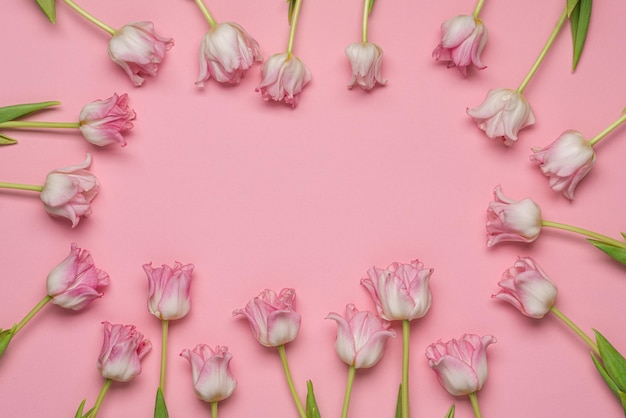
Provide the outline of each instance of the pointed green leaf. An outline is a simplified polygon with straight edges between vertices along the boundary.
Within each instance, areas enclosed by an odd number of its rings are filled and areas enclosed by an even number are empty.
[[[619,398],[624,411],[625,417],[626,415],[626,393],[621,391],[619,391]]]
[[[60,105],[61,103],[57,101],[48,101],[46,102],[32,103],[22,104],[0,107],[0,122],[10,121],[34,112],[53,106]]]
[[[2,134],[0,134],[0,145],[9,145],[16,144],[17,142],[17,140],[10,138]]]
[[[314,392],[312,381],[308,380],[307,383],[306,409],[306,414],[307,418],[321,418],[317,404]]]
[[[155,403],[154,414],[154,418],[169,418],[169,416],[164,398],[163,393],[160,387],[157,390]]]
[[[568,17],[570,17],[575,7],[579,2],[579,0],[567,0],[567,13]]]
[[[580,59],[587,35],[590,21],[592,6],[592,0],[579,0],[570,13],[570,19],[573,44],[573,57],[572,72],[574,72]]]
[[[587,240],[597,248],[604,252],[611,257],[621,263],[626,265],[626,250],[620,247],[616,247],[612,245],[604,243],[603,242],[591,239]]]
[[[368,3],[368,14],[371,13],[372,10],[375,2],[375,0],[369,0]]]
[[[613,393],[618,396],[619,389],[615,383],[608,374],[604,366],[598,358],[596,354],[592,352],[592,359],[595,366],[601,376]]]
[[[608,374],[616,385],[622,392],[626,392],[626,360],[611,344],[601,333],[594,329],[596,340],[600,354],[601,360]]]
[[[83,400],[79,406],[79,407],[75,415],[75,418],[82,418],[83,416],[83,411],[86,401],[86,399],[83,399]]]
[[[11,329],[7,330],[1,330],[0,328],[0,357],[2,356],[7,348],[13,337],[15,328],[17,328],[15,324]]]
[[[445,417],[446,418],[454,418],[455,412],[455,406],[456,405],[452,404]]]
[[[401,402],[402,400],[402,384],[399,385],[395,414],[395,418],[402,418]]]
[[[36,0],[37,3],[46,15],[50,21],[51,23],[55,24],[56,22],[55,0]]]

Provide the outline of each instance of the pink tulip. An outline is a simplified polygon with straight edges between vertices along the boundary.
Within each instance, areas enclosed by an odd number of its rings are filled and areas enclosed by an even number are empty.
[[[311,73],[303,62],[296,56],[290,53],[273,54],[265,63],[262,70],[262,75],[263,79],[261,83],[255,90],[262,93],[263,100],[268,101],[270,100],[287,103],[294,107],[296,106],[296,97],[311,80]]]
[[[467,67],[473,65],[478,69],[483,69],[487,67],[481,63],[480,55],[487,41],[487,30],[482,21],[474,16],[459,15],[444,22],[441,26],[442,38],[440,43],[435,49],[432,54],[433,58],[438,61],[448,61],[448,67],[457,67],[465,77],[467,74]]]
[[[596,160],[595,152],[589,142],[584,138],[580,132],[572,130],[564,131],[553,143],[544,148],[533,148],[534,154],[530,156],[531,161],[539,166],[542,171],[549,179],[550,187],[554,190],[560,192],[568,199],[573,200],[575,189],[580,181],[589,173]]]
[[[173,268],[166,265],[154,269],[150,263],[142,266],[147,275],[149,285],[148,298],[148,308],[151,314],[162,320],[174,320],[182,318],[187,315],[190,309],[190,293],[191,275],[194,268],[193,264],[183,265],[177,261]]]
[[[196,85],[201,86],[212,77],[218,82],[235,84],[239,83],[249,68],[257,61],[262,61],[258,42],[238,24],[230,22],[216,24],[203,37],[200,48],[200,74]]]
[[[427,347],[426,354],[430,366],[435,372],[441,385],[451,394],[455,396],[466,395],[477,392],[484,384],[488,374],[486,350],[489,345],[496,342],[496,338],[490,335],[481,337],[473,334],[465,334],[459,339],[453,339],[445,343],[439,341]]]
[[[124,94],[120,96],[114,94],[110,98],[103,100],[97,100],[83,107],[80,114],[80,130],[87,141],[98,146],[103,146],[116,143],[126,147],[126,141],[121,133],[134,127],[131,121],[136,117],[134,110],[128,106],[128,95]]]
[[[345,52],[350,62],[352,70],[352,78],[348,86],[351,90],[356,84],[364,90],[370,90],[377,84],[384,85],[387,81],[382,79],[381,71],[383,51],[378,45],[367,42],[359,42],[350,44],[346,47]]]
[[[492,246],[504,241],[523,242],[532,242],[538,237],[542,227],[541,208],[532,200],[528,198],[518,201],[510,199],[503,195],[500,185],[494,189],[494,201],[490,201],[487,211],[487,220],[486,227],[488,240],[487,241],[487,246]]]
[[[361,284],[367,289],[376,305],[378,313],[382,318],[389,321],[396,320],[411,320],[423,317],[428,311],[431,305],[432,296],[429,286],[429,280],[434,269],[424,269],[422,262],[415,260],[408,264],[394,262],[385,269],[373,267],[368,270],[368,277],[361,280]]]
[[[531,107],[523,95],[513,90],[501,88],[488,91],[486,100],[482,104],[475,108],[467,110],[467,113],[474,118],[479,128],[484,131],[489,138],[502,138],[505,145],[510,146],[518,139],[518,133],[520,129],[535,123],[535,117]]]
[[[257,296],[249,301],[245,308],[234,310],[233,315],[241,315],[245,316],[256,339],[263,345],[267,347],[277,347],[292,341],[295,339],[299,331],[301,321],[301,317],[295,310],[295,290],[290,288],[285,288],[277,295],[272,290],[266,289]]]
[[[555,303],[557,295],[557,287],[537,264],[532,258],[519,258],[514,265],[503,273],[501,281],[497,284],[502,288],[493,297],[510,303],[526,316],[539,319],[549,312]]]
[[[336,321],[338,327],[338,331],[335,348],[341,360],[350,366],[357,368],[368,368],[374,366],[383,356],[385,343],[388,337],[395,337],[395,331],[389,329],[390,323],[380,318],[371,312],[367,311],[360,311],[352,304],[346,305],[346,313],[345,318],[336,313],[330,313],[326,318]]]
[[[44,205],[45,210],[52,216],[67,218],[72,222],[72,228],[78,224],[81,217],[87,217],[92,213],[90,203],[97,195],[99,188],[99,184],[97,178],[86,169],[91,165],[91,155],[87,154],[84,162],[80,164],[54,170],[47,175],[40,197]]]
[[[82,309],[95,299],[103,296],[102,289],[109,284],[109,275],[105,272],[95,267],[94,263],[89,251],[78,248],[76,243],[72,243],[70,253],[63,261],[52,269],[47,278],[47,294],[52,298],[51,302],[67,309],[78,310]]]
[[[144,79],[140,75],[147,74],[151,76],[156,76],[158,69],[158,65],[163,61],[165,54],[174,44],[172,38],[164,38],[157,35],[154,30],[154,26],[152,22],[144,21],[130,23],[117,30],[109,42],[108,51],[110,58],[124,70],[131,80],[137,86],[143,85]]]
[[[104,328],[104,339],[102,348],[97,363],[98,368],[104,378],[120,382],[128,382],[141,373],[141,359],[151,350],[151,344],[148,340],[144,339],[143,335],[137,331],[135,326],[129,325],[112,324],[107,321],[103,322]]]
[[[192,379],[194,390],[198,398],[206,402],[217,402],[225,399],[231,396],[237,385],[237,382],[230,371],[229,364],[232,358],[232,354],[228,352],[228,347],[218,346],[213,350],[208,346],[204,344],[199,344],[192,350],[185,349],[179,354],[190,362],[192,369]]]

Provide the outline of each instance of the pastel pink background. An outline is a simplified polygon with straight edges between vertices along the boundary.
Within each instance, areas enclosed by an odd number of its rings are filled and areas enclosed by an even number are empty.
[[[304,0],[294,50],[314,74],[296,109],[265,103],[254,89],[260,81],[260,65],[254,67],[238,87],[226,87],[210,81],[203,90],[195,87],[199,43],[207,25],[193,0],[82,0],[81,5],[114,28],[135,20],[154,20],[158,33],[176,40],[157,76],[136,89],[106,54],[108,35],[87,22],[58,0],[56,26],[49,24],[33,0],[3,0],[0,4],[2,51],[0,74],[1,105],[59,99],[63,105],[30,118],[34,120],[74,121],[84,103],[126,92],[138,116],[125,148],[96,149],[75,132],[11,132],[21,143],[0,149],[0,181],[41,184],[49,170],[83,161],[86,152],[93,154],[92,170],[103,184],[91,217],[72,230],[66,221],[49,218],[35,193],[0,191],[0,327],[10,328],[45,294],[45,279],[50,269],[68,254],[71,241],[91,251],[97,265],[112,276],[104,297],[77,315],[49,305],[16,337],[0,362],[0,409],[2,417],[72,417],[83,397],[92,405],[103,382],[95,366],[102,339],[102,320],[135,325],[154,343],[141,375],[130,384],[113,384],[99,417],[152,417],[160,354],[160,324],[146,309],[147,281],[141,264],[195,263],[190,316],[171,325],[166,396],[171,417],[208,417],[211,410],[192,393],[190,365],[177,354],[200,343],[227,345],[234,356],[232,369],[240,384],[232,397],[219,405],[222,417],[296,417],[276,352],[255,342],[244,320],[230,315],[264,288],[295,287],[303,329],[287,350],[297,387],[304,398],[306,379],[313,379],[322,416],[339,417],[348,369],[334,353],[336,325],[324,319],[330,311],[342,313],[350,301],[362,310],[375,308],[359,281],[370,267],[418,258],[435,271],[432,277],[433,306],[426,317],[412,324],[410,382],[412,417],[442,417],[453,401],[459,418],[473,416],[467,398],[453,398],[439,385],[423,354],[427,344],[469,333],[493,334],[499,342],[489,348],[489,378],[479,397],[484,417],[621,417],[621,408],[592,366],[588,348],[552,315],[537,322],[490,298],[503,271],[519,256],[533,256],[559,286],[558,306],[588,333],[595,327],[626,353],[623,313],[626,270],[576,236],[547,229],[534,244],[485,247],[485,210],[497,184],[512,198],[531,197],[542,206],[545,218],[584,227],[616,237],[624,230],[626,129],[620,128],[597,147],[598,163],[579,187],[573,204],[549,188],[546,178],[527,160],[531,147],[547,145],[565,129],[577,129],[590,138],[614,121],[626,104],[626,3],[620,0],[595,1],[587,45],[576,73],[571,74],[571,40],[567,24],[525,93],[537,116],[537,124],[521,132],[519,143],[509,149],[486,138],[464,111],[480,103],[490,88],[516,88],[532,64],[560,15],[565,0],[487,1],[481,15],[490,33],[483,59],[488,68],[464,77],[431,59],[444,19],[473,11],[473,0],[430,1],[378,0],[370,19],[370,39],[385,49],[383,75],[390,83],[369,93],[345,89],[351,73],[343,48],[360,38],[362,1]],[[375,368],[356,373],[350,417],[392,417],[400,378],[401,337],[389,340],[384,358]],[[284,50],[288,33],[285,1],[232,0],[208,3],[217,20],[236,20],[258,39],[265,57]]]

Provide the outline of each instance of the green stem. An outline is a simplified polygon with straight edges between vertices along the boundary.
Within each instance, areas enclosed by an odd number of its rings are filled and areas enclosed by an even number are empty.
[[[217,23],[216,21],[202,0],[195,0],[196,3],[200,9],[205,18],[208,22],[211,27],[215,26]]]
[[[216,400],[215,402],[211,402],[211,414],[212,418],[217,418],[218,416],[218,403]]]
[[[542,220],[542,226],[565,230],[579,234],[605,243],[614,246],[624,249],[626,249],[626,243],[592,231],[577,227],[565,224],[550,221],[546,220]]]
[[[63,0],[64,2],[83,17],[108,33],[113,36],[117,31],[113,28],[107,25],[87,12],[79,6],[72,0]]]
[[[80,128],[80,122],[49,122],[27,121],[8,121],[0,123],[0,128],[41,128],[46,129],[50,128],[55,129],[76,129]]]
[[[401,405],[402,418],[409,418],[409,392],[408,388],[409,376],[409,366],[410,332],[410,320],[402,320],[403,340],[402,365],[402,382]]]
[[[590,346],[590,347],[598,357],[600,356],[598,347],[596,343],[585,333],[572,321],[566,316],[555,306],[551,307],[551,312],[555,315],[562,321],[580,337],[586,344]]]
[[[37,303],[33,309],[17,324],[13,330],[13,336],[19,332],[53,297],[46,295],[41,301]]]
[[[368,24],[369,10],[370,4],[372,0],[365,0],[364,3],[363,19],[362,24],[362,43],[367,43],[368,41]]]
[[[295,0],[295,3],[293,11],[290,31],[287,49],[287,53],[292,54],[298,17],[301,9],[302,0]]]
[[[166,371],[167,349],[168,334],[168,330],[169,320],[162,320],[162,340],[161,353],[160,376],[160,382],[159,386],[164,395],[165,393]]]
[[[110,379],[106,379],[97,399],[92,411],[89,416],[89,418],[96,418],[105,396],[112,382],[112,380]]]
[[[350,365],[348,373],[348,379],[347,381],[341,417],[343,418],[347,418],[348,414],[349,407],[352,389],[354,379],[356,370],[355,366]]]
[[[605,137],[624,122],[626,121],[626,114],[625,112],[622,116],[605,129],[592,139],[589,142],[590,145],[593,146]]]
[[[478,19],[483,6],[485,0],[479,0],[473,12],[473,17],[476,19]]]
[[[24,190],[41,192],[43,190],[43,186],[37,185],[22,184],[5,182],[0,182],[0,188],[13,189]]]
[[[523,92],[539,67],[556,38],[559,32],[567,18],[567,7],[565,7],[560,17],[560,18],[543,48],[537,59],[521,84],[516,91],[520,94],[523,94]]]
[[[284,371],[290,391],[296,405],[296,407],[301,418],[307,418],[305,410],[298,395],[294,385],[290,370],[289,368],[284,344],[278,347],[279,354],[281,359]]]
[[[477,394],[478,393],[474,392],[468,395],[476,418],[480,418],[482,417],[480,409],[478,402]]]

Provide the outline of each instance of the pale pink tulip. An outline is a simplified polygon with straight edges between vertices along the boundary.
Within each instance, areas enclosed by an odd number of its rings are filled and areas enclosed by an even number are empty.
[[[311,73],[303,62],[297,56],[286,52],[272,55],[265,63],[262,70],[262,75],[263,79],[261,83],[255,90],[262,93],[263,100],[267,101],[271,100],[288,104],[295,108],[296,104],[296,97],[311,80]]]
[[[99,184],[97,179],[93,174],[86,170],[91,164],[91,155],[87,154],[84,162],[80,164],[54,170],[47,175],[40,197],[44,205],[45,210],[52,216],[67,218],[72,222],[72,228],[76,226],[79,222],[81,217],[87,217],[92,213],[90,203],[97,195],[99,188]]]
[[[150,262],[142,266],[147,276],[149,285],[148,296],[148,308],[151,314],[162,320],[174,320],[182,318],[187,315],[190,309],[190,295],[191,275],[194,268],[193,264],[183,265],[176,261],[174,267],[164,265],[158,268],[153,268]]]
[[[131,121],[135,119],[136,115],[133,109],[128,106],[128,94],[123,94],[120,96],[114,94],[110,98],[102,100],[97,100],[84,106],[81,111],[79,118],[80,122],[80,130],[87,141],[94,145],[101,146],[117,143],[122,146],[126,146],[126,141],[121,133],[132,128],[133,125]]]
[[[232,354],[228,352],[228,347],[222,346],[217,346],[214,351],[208,346],[204,344],[199,344],[193,350],[185,349],[179,354],[190,362],[192,370],[192,381],[194,390],[198,398],[206,402],[217,402],[225,399],[231,396],[237,385],[237,382],[230,371],[229,364],[232,359]]]
[[[557,287],[537,264],[533,259],[527,257],[518,259],[515,264],[504,272],[501,280],[498,284],[501,288],[493,297],[510,303],[526,316],[539,319],[549,312],[555,303],[557,295]]]
[[[108,51],[110,58],[124,70],[131,80],[137,86],[143,85],[144,79],[140,75],[145,75],[156,76],[159,64],[163,61],[166,53],[174,44],[172,38],[165,38],[160,36],[155,33],[153,22],[143,21],[130,23],[117,30],[109,42]]]
[[[514,90],[501,88],[489,91],[485,100],[482,104],[475,108],[466,110],[468,114],[473,117],[479,128],[484,131],[489,138],[501,138],[505,145],[510,146],[518,139],[518,133],[520,129],[535,123],[535,117],[531,107],[523,95]]]
[[[348,86],[351,90],[356,84],[364,90],[370,90],[375,87],[376,83],[384,85],[387,81],[382,78],[381,71],[383,52],[382,48],[375,44],[367,42],[359,42],[350,44],[346,47],[345,52],[350,62],[352,71],[352,78]]]
[[[376,305],[378,313],[382,318],[389,321],[396,320],[411,320],[423,317],[428,311],[431,305],[432,296],[429,286],[429,282],[433,269],[426,269],[420,261],[414,260],[410,264],[394,262],[385,269],[373,267],[368,270],[368,278],[361,279],[361,284],[367,289]]]
[[[95,299],[103,296],[102,289],[109,284],[109,275],[102,270],[95,267],[93,260],[89,251],[79,248],[76,243],[72,243],[70,253],[65,259],[51,270],[47,278],[47,294],[52,298],[51,302],[65,308],[75,310],[79,310],[85,307]]]
[[[356,368],[368,368],[374,366],[383,356],[385,343],[387,338],[395,336],[395,331],[389,329],[391,323],[380,318],[373,313],[368,311],[360,311],[352,304],[346,305],[346,315],[343,317],[336,313],[331,313],[326,317],[337,322],[338,330],[335,346],[336,351],[340,358],[347,364]]]
[[[218,82],[223,83],[237,84],[244,76],[246,71],[257,61],[262,61],[258,42],[250,35],[238,23],[227,22],[218,23],[207,32],[202,39],[200,49],[200,73],[196,85],[201,86],[212,77]]]
[[[430,366],[435,372],[441,385],[451,394],[455,396],[466,395],[477,392],[483,387],[488,374],[486,350],[489,345],[496,342],[495,336],[487,335],[482,337],[472,334],[465,334],[459,339],[453,339],[444,343],[441,340],[427,347],[426,356]]]
[[[490,201],[487,211],[487,220],[486,227],[488,240],[487,241],[487,246],[492,246],[502,242],[510,241],[517,242],[533,242],[539,235],[542,228],[541,208],[535,202],[529,198],[518,201],[508,198],[502,193],[500,185],[494,189],[494,201]]]
[[[295,290],[290,288],[285,288],[277,295],[272,290],[266,289],[257,296],[249,301],[245,308],[234,310],[233,315],[243,315],[248,321],[252,332],[256,339],[263,345],[269,347],[276,347],[285,344],[294,340],[299,332],[301,317],[295,310]]]
[[[104,328],[104,338],[102,348],[97,363],[98,368],[104,378],[120,382],[128,382],[141,373],[141,361],[151,349],[151,344],[142,334],[137,331],[135,326],[130,325],[112,324],[107,321],[103,322]]]
[[[564,131],[553,143],[544,148],[532,148],[534,154],[530,156],[531,161],[539,166],[542,171],[549,179],[550,187],[554,190],[561,193],[570,200],[574,200],[574,191],[578,184],[590,171],[596,160],[596,155],[588,140],[585,139],[580,132],[573,130]]]
[[[478,69],[483,69],[487,67],[481,63],[480,55],[487,41],[487,30],[482,21],[474,16],[463,15],[459,15],[445,21],[441,26],[442,38],[440,43],[434,50],[432,54],[433,58],[438,61],[446,61],[449,67],[457,67],[465,77],[467,74],[467,67],[473,65]]]

